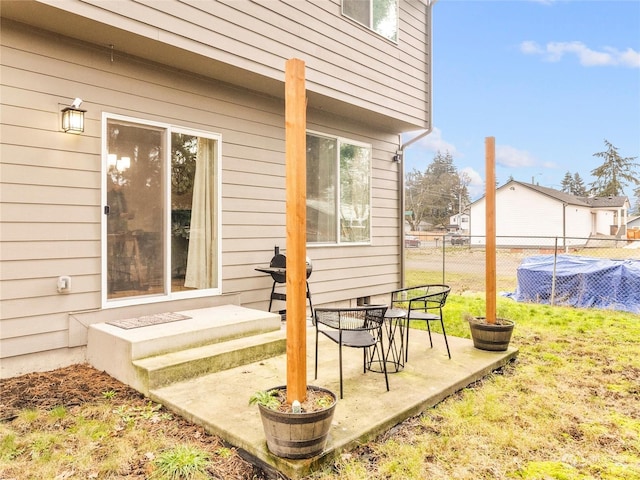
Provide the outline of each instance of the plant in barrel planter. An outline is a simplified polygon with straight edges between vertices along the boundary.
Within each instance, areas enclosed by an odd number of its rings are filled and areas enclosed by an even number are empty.
[[[316,456],[324,450],[331,425],[337,400],[336,395],[330,391],[317,386],[308,386],[306,400],[302,403],[295,401],[291,404],[287,403],[286,386],[279,386],[267,391],[260,391],[251,396],[249,404],[257,404],[259,409],[269,451],[275,455],[286,458],[297,459],[302,459]]]
[[[495,204],[495,137],[486,137],[485,142],[486,166],[486,192],[485,196],[486,230],[486,261],[485,265],[486,281],[486,314],[483,318],[466,314],[465,318],[469,323],[472,338],[475,348],[492,351],[503,351],[508,349],[512,333],[515,323],[511,320],[497,317],[496,310],[496,227]]]
[[[276,455],[287,458],[300,459],[316,456],[324,450],[336,405],[336,395],[328,390],[314,386],[308,386],[306,382],[306,286],[307,273],[306,248],[306,102],[304,75],[304,61],[297,59],[291,59],[286,62],[285,75],[285,139],[287,264],[286,269],[286,332],[287,384],[258,392],[250,397],[250,404],[258,404],[269,451]]]

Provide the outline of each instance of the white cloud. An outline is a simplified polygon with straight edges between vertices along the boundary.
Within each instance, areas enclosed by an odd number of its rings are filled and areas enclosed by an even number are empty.
[[[452,156],[459,157],[460,155],[455,146],[442,138],[442,133],[440,129],[434,127],[433,131],[428,135],[417,142],[416,144],[427,150],[435,153],[439,151],[444,154],[444,153],[449,152]],[[409,141],[416,136],[412,133],[403,138],[403,141]]]
[[[520,45],[520,49],[522,53],[530,55],[541,55],[546,61],[553,62],[558,62],[566,55],[575,55],[578,59],[581,65],[588,67],[597,66],[621,66],[635,68],[640,68],[640,53],[630,48],[624,51],[611,47],[603,47],[599,52],[588,47],[583,43],[578,41],[566,42],[548,42],[545,46],[541,46],[533,41],[523,41]]]
[[[518,168],[519,167],[530,167],[536,165],[536,159],[528,152],[519,150],[513,147],[506,145],[496,145],[496,164],[506,167]]]
[[[543,49],[535,42],[531,41],[523,41],[520,45],[520,49],[522,53],[529,54],[540,54],[544,53]]]
[[[476,170],[471,167],[465,167],[460,170],[460,174],[465,174],[469,177],[470,182],[468,186],[468,190],[471,198],[476,198],[484,194],[484,190],[485,186],[483,177]]]

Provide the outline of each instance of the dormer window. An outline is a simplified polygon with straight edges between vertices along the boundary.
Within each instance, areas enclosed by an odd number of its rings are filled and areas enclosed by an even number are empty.
[[[397,42],[398,36],[398,0],[342,0],[342,11],[344,15],[357,22],[374,31],[380,35],[394,42]]]

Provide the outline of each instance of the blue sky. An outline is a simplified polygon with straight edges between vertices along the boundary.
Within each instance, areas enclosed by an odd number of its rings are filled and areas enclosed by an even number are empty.
[[[590,172],[603,162],[592,154],[606,150],[604,139],[612,143],[623,157],[640,157],[640,0],[581,1],[577,0],[440,0],[433,8],[433,133],[405,150],[405,169],[423,171],[438,151],[451,153],[457,170],[467,172],[471,179],[470,191],[473,201],[484,193],[485,163],[485,137],[496,137],[496,180],[503,185],[511,174],[514,179],[558,189],[566,172],[579,173],[587,186],[594,180]],[[624,192],[632,199],[632,189]],[[405,134],[406,141],[415,135]]]

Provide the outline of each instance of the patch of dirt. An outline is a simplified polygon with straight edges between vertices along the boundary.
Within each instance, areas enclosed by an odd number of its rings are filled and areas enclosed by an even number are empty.
[[[150,401],[137,391],[123,384],[112,377],[87,365],[75,365],[48,372],[38,372],[12,378],[0,380],[0,421],[7,422],[15,419],[20,411],[26,409],[38,409],[49,410],[62,405],[67,409],[89,403],[99,403],[107,400],[115,406],[123,405],[142,408]],[[197,441],[199,447],[213,454],[221,448],[226,446],[220,438],[209,434],[200,426],[193,424],[178,416],[172,415],[172,428],[167,429],[158,422],[159,433],[172,436],[178,441]],[[215,471],[209,472],[212,478],[245,480],[246,479],[256,480],[265,478],[264,472],[245,460],[237,452],[226,458],[217,460],[214,465]],[[146,474],[141,466],[140,472],[129,472],[128,478],[146,478]],[[154,431],[148,430],[148,435],[154,435]],[[155,427],[148,425],[144,428],[151,429]]]
[[[94,401],[103,400],[105,392],[114,392],[111,400],[116,406],[132,401],[144,401],[145,397],[133,389],[121,383],[110,376],[87,365],[75,365],[48,372],[37,372],[7,379],[0,379],[0,421],[5,421],[14,417],[19,410],[39,408],[49,410],[57,406],[71,407]]]

